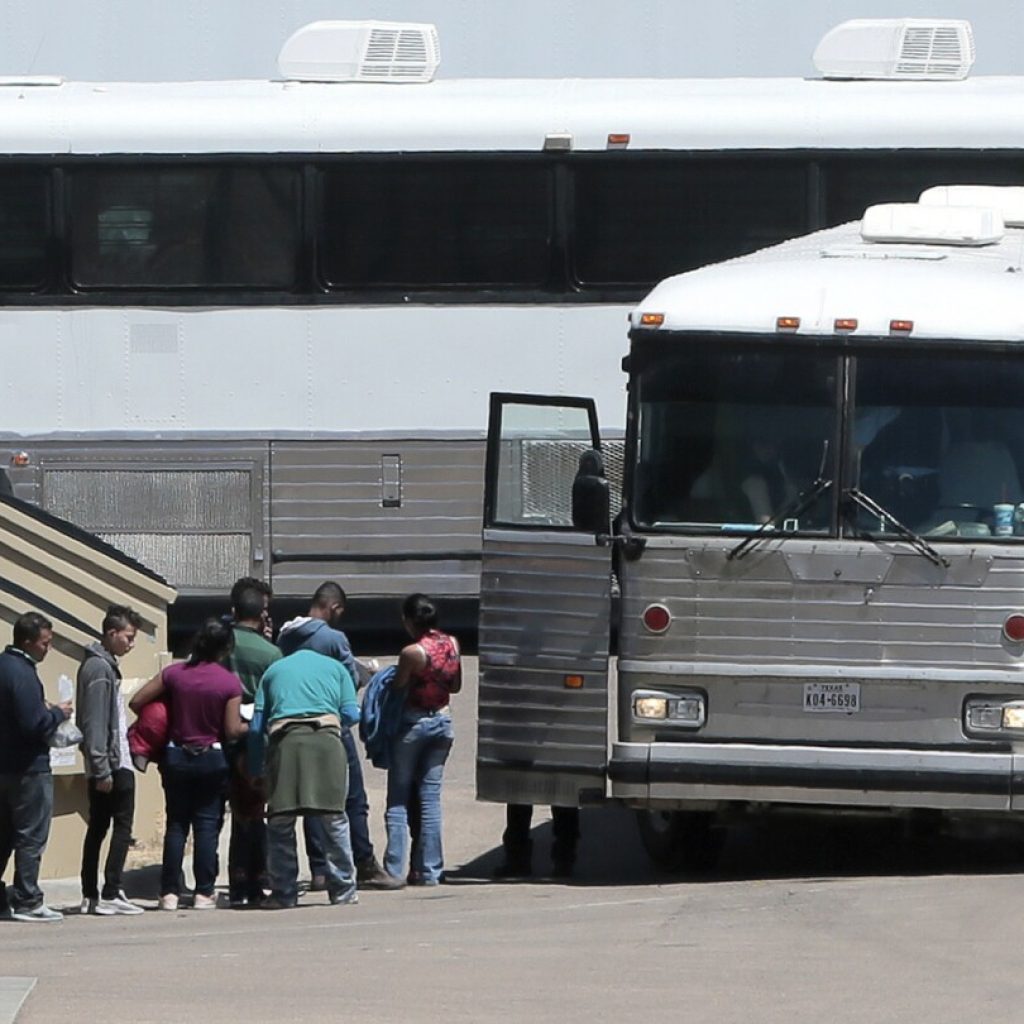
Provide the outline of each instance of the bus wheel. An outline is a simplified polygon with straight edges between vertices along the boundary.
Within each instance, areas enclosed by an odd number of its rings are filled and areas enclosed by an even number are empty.
[[[660,869],[671,872],[699,872],[711,870],[718,862],[724,842],[724,830],[715,826],[715,816],[711,812],[638,810],[637,819],[641,841],[652,862]]]

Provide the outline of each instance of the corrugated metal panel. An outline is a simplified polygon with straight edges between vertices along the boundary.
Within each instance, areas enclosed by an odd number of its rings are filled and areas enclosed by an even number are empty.
[[[609,553],[586,536],[487,531],[485,538],[480,600],[480,680],[478,734],[478,766],[505,765],[511,770],[548,765],[551,773],[576,771],[578,789],[602,784],[607,754],[607,672],[609,609]],[[585,684],[577,690],[565,687],[565,674],[582,674]],[[531,803],[535,786],[521,796]]]
[[[871,546],[850,544],[844,552],[853,577],[859,561],[867,567],[863,579],[847,582],[829,571],[828,578],[800,579],[788,571],[785,553],[809,542],[794,541],[714,572],[709,542],[696,541],[691,549],[648,547],[639,560],[621,565],[623,597],[620,643],[625,693],[636,685],[698,685],[708,690],[708,723],[700,737],[798,742],[965,743],[961,723],[963,698],[969,693],[1024,692],[1024,659],[1001,636],[1005,615],[1020,608],[1024,584],[1024,558],[1003,560],[979,551],[950,554],[951,568],[941,570],[911,551],[892,554],[883,579],[875,581]],[[854,715],[804,713],[803,683],[841,678],[861,684],[861,710]],[[657,636],[640,628],[641,611],[651,602],[665,603],[674,617],[669,632]],[[619,702],[622,729],[630,729],[625,697]],[[843,549],[833,543],[817,553],[822,560]]]
[[[327,576],[340,575],[354,595],[395,595],[418,589],[445,596],[475,594],[478,586],[484,447],[482,441],[384,441],[275,442],[272,447],[271,505],[275,592],[308,592]]]

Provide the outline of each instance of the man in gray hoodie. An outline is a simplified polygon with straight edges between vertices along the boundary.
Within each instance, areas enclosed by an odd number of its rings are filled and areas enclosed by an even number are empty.
[[[80,912],[103,916],[139,914],[143,909],[127,900],[122,890],[122,874],[130,842],[134,815],[135,783],[127,736],[126,714],[118,659],[132,650],[141,619],[139,614],[129,607],[115,605],[108,608],[102,624],[102,639],[87,648],[77,676],[77,723],[84,736],[81,747],[88,783],[89,815],[82,855],[81,879],[83,899]],[[110,825],[113,825],[101,892],[97,881],[100,849]]]

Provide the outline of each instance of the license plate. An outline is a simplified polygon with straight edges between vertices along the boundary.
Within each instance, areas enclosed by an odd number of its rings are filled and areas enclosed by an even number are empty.
[[[852,713],[860,711],[860,683],[837,682],[835,683],[805,683],[803,691],[803,710],[807,712],[823,712]]]

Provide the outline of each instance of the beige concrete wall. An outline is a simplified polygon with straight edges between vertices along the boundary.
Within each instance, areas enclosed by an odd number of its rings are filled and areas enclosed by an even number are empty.
[[[96,640],[104,614],[109,604],[130,604],[144,619],[133,651],[121,661],[126,698],[170,660],[167,651],[167,608],[176,595],[172,588],[61,529],[60,520],[36,517],[17,503],[2,501],[0,505],[0,646],[10,644],[13,621],[26,611],[38,611],[54,622],[54,645],[38,670],[49,700],[57,700],[59,676],[66,675],[74,681],[85,647]],[[49,844],[41,871],[45,878],[71,877],[78,873],[87,810],[86,789],[81,756],[75,750],[68,765],[55,766],[55,809]],[[140,842],[132,856],[138,863],[158,859],[162,830],[162,796],[157,773],[153,768],[137,777],[137,799],[134,834]]]

